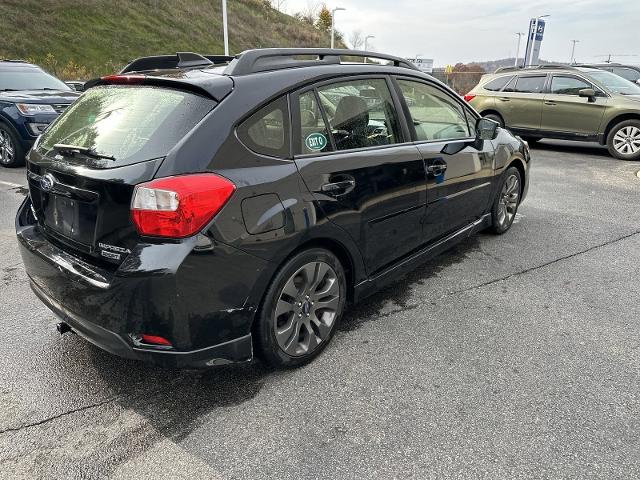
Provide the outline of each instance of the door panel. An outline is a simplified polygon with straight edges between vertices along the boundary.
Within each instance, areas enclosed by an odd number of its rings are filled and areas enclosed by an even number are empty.
[[[609,99],[604,96],[597,96],[592,102],[587,98],[579,96],[578,92],[582,89],[595,87],[583,79],[569,75],[554,75],[551,80],[550,91],[544,97],[541,129],[547,131],[571,133],[582,135],[595,135],[598,131]]]
[[[323,156],[297,158],[296,163],[308,188],[313,194],[317,205],[329,219],[345,229],[360,247],[370,274],[382,268],[420,245],[422,238],[422,222],[425,214],[426,194],[424,163],[418,150],[413,144],[365,151],[338,153]],[[338,184],[335,190],[327,189],[328,185]]]
[[[427,143],[418,146],[428,168],[427,185],[427,210],[424,228],[425,242],[433,241],[466,225],[477,219],[486,212],[489,206],[494,176],[493,162],[494,156],[492,143],[484,140],[482,148],[478,150],[469,141],[457,140],[458,141]],[[446,170],[432,168],[440,165],[446,165]],[[454,151],[461,148],[459,152],[451,154],[443,153],[445,151]]]
[[[516,77],[509,83],[505,89],[496,96],[496,107],[503,117],[508,128],[520,128],[536,130],[540,128],[542,112],[544,85],[546,81],[546,75],[529,75]]]
[[[460,99],[441,89],[421,82],[400,78],[396,82],[404,99],[414,132],[418,148],[425,162],[427,173],[427,206],[423,237],[425,243],[435,240],[475,220],[485,212],[490,200],[492,182],[494,178],[493,157],[493,147],[490,141],[480,142],[475,140],[474,129],[470,124],[475,122],[475,116],[461,104]]]
[[[426,205],[426,189],[424,161],[415,145],[404,142],[396,107],[386,78],[359,78],[353,80],[324,84],[293,97],[294,111],[294,131],[298,154],[295,161],[307,187],[312,193],[317,206],[329,220],[343,228],[360,247],[369,274],[379,271],[400,257],[419,247],[422,241],[422,226]]]

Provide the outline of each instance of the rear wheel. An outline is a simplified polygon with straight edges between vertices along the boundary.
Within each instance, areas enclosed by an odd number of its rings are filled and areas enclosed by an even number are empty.
[[[16,136],[10,128],[4,124],[0,123],[0,165],[4,167],[16,167],[24,165],[24,151]]]
[[[496,122],[503,128],[505,127],[504,119],[498,114],[496,113],[490,113],[483,115],[484,117],[492,120]]]
[[[607,138],[607,145],[609,152],[613,157],[624,160],[640,160],[640,120],[628,120],[619,123],[612,128]]]
[[[293,257],[279,270],[266,293],[255,330],[257,348],[260,355],[267,363],[277,367],[295,367],[309,362],[323,350],[332,338],[337,324],[342,315],[346,298],[346,277],[340,261],[329,251],[317,248],[301,252]]]
[[[502,183],[494,202],[492,209],[492,231],[496,234],[502,234],[508,231],[512,226],[521,199],[522,185],[522,180],[519,169],[511,166],[504,174]]]

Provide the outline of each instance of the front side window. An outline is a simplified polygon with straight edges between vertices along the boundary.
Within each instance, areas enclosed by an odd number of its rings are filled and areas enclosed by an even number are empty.
[[[259,110],[241,124],[238,128],[238,137],[248,148],[257,153],[265,155],[283,158],[289,157],[289,120],[288,103],[286,97],[281,97]]]
[[[446,140],[471,137],[470,131],[463,108],[456,100],[438,89],[422,83],[406,80],[399,80],[398,84],[406,101],[416,133],[417,140],[422,141]]]
[[[541,93],[543,90],[546,78],[546,76],[520,76],[517,80],[514,91],[520,93]]]
[[[553,76],[551,84],[551,94],[572,95],[579,95],[579,90],[593,88],[590,84],[578,78],[569,76]]]
[[[329,123],[336,150],[346,150],[394,144],[400,142],[399,122],[387,83],[384,79],[364,79],[337,83],[318,88],[317,93],[323,110]]]

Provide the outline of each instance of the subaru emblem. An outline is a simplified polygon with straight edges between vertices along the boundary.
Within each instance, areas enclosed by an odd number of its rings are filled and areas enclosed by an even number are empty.
[[[46,174],[40,178],[40,188],[44,191],[48,191],[52,190],[56,181],[52,174]]]

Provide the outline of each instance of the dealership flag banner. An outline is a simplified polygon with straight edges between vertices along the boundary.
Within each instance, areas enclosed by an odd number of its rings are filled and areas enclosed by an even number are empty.
[[[539,65],[539,57],[541,42],[542,42],[545,28],[545,20],[537,18],[531,18],[525,56],[524,57],[523,66],[535,65]]]

